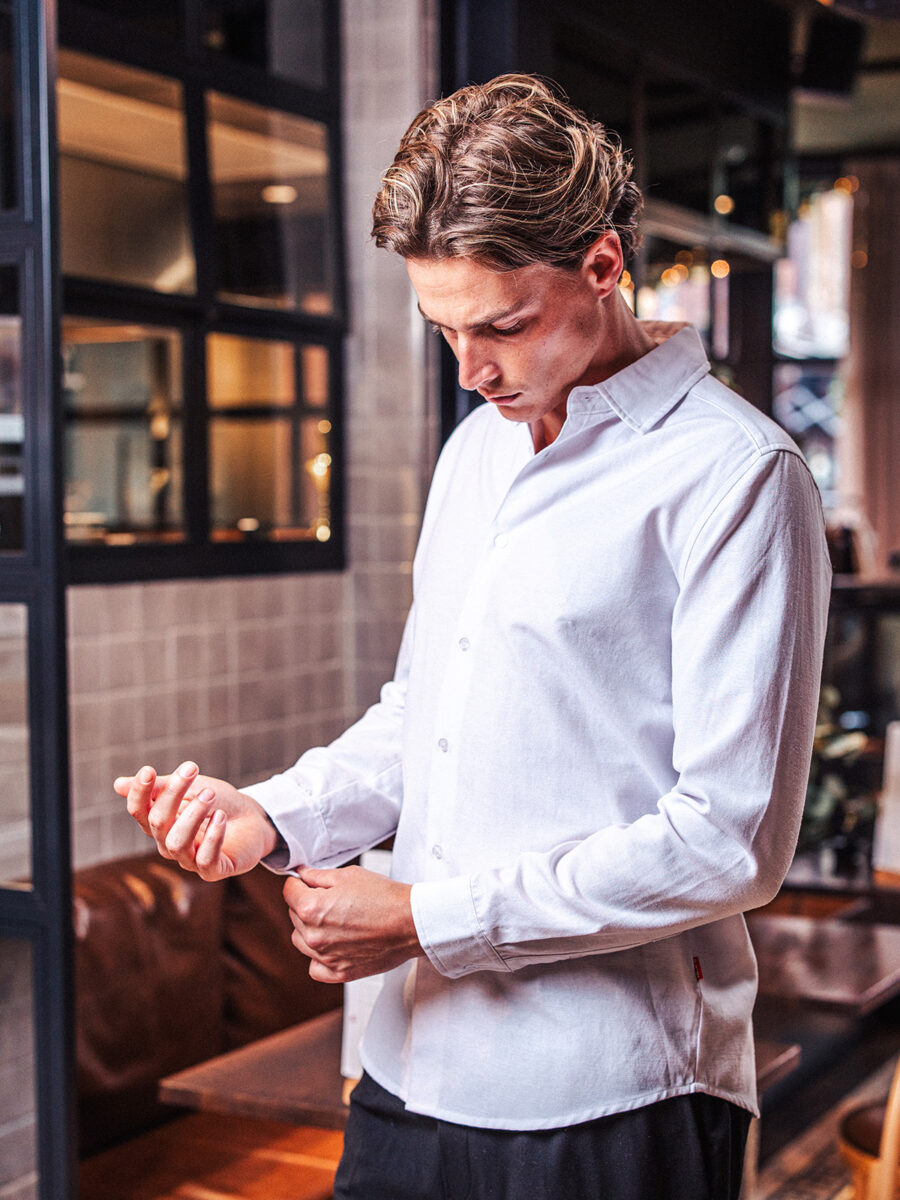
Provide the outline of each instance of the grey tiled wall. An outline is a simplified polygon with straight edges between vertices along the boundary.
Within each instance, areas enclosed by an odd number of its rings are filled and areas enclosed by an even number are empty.
[[[346,354],[348,570],[339,574],[204,580],[70,588],[68,597],[74,862],[77,867],[145,848],[148,843],[111,790],[112,777],[148,762],[167,771],[189,756],[206,772],[244,785],[285,767],[305,749],[333,737],[371,703],[391,671],[409,601],[411,561],[437,442],[432,340],[416,311],[402,262],[370,245],[370,209],[380,176],[410,118],[433,92],[435,53],[433,0],[344,0],[344,147],[350,330]]]
[[[111,780],[148,762],[167,772],[185,758],[195,758],[204,772],[244,784],[267,775],[291,762],[304,748],[334,736],[352,715],[346,699],[350,665],[346,654],[345,579],[332,575],[202,580],[72,588],[68,598],[69,626],[70,712],[74,855],[77,866],[147,847],[143,835],[124,813],[121,801],[111,791]]]
[[[35,1088],[32,1052],[33,1036],[31,984],[32,976],[30,946],[26,943],[0,937],[0,1199],[5,1200],[36,1200],[37,1191],[34,1102]]]

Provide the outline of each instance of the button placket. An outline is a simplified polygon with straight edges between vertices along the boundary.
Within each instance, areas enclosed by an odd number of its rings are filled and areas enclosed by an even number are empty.
[[[446,861],[446,823],[455,811],[460,734],[472,673],[477,655],[474,651],[472,631],[478,629],[485,603],[492,570],[489,551],[473,573],[467,594],[459,613],[457,628],[450,643],[442,688],[435,715],[434,737],[429,776],[429,798],[425,845],[430,847],[429,856],[440,874],[446,872],[446,866],[441,870],[438,864]]]

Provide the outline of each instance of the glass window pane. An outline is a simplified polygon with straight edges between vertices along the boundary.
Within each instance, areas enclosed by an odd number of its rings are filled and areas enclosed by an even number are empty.
[[[0,603],[0,885],[26,884],[31,875],[31,848],[28,713],[27,651],[27,610],[24,604]]]
[[[209,0],[204,6],[204,41],[207,48],[259,67],[273,74],[315,88],[321,88],[328,82],[325,69],[325,0]]]
[[[787,255],[776,263],[774,305],[774,343],[776,352],[795,358],[839,358],[847,353],[849,346],[849,303],[852,239],[853,198],[851,192],[835,186],[826,190],[816,190],[805,198],[787,233]],[[838,182],[851,186],[848,178]]]
[[[329,203],[329,158],[324,124],[213,93],[209,97],[209,136],[215,234],[215,266],[218,295],[232,302],[282,308],[298,308],[311,313],[332,313],[334,306],[333,231]]]
[[[208,394],[210,408],[263,407],[292,407],[296,398],[295,375],[295,347],[290,343],[220,334],[211,334],[207,342]]]
[[[144,0],[79,0],[79,4],[127,23],[135,28],[159,36],[170,38],[180,37],[181,28],[179,0],[155,0],[151,5]]]
[[[18,270],[14,265],[0,265],[0,550],[21,550],[23,546],[23,497],[24,489],[23,466],[24,421],[22,405],[21,348],[21,319],[19,315]]]
[[[15,1200],[37,1200],[36,1094],[34,1069],[33,990],[32,952],[28,942],[0,937],[0,1195]]]
[[[16,94],[15,81],[14,25],[10,0],[0,0],[0,207],[7,210],[15,207],[17,199],[16,172],[18,139],[15,98]]]
[[[312,538],[325,542],[330,536],[330,484],[331,460],[328,451],[328,422],[313,418],[303,420],[301,429],[287,418],[258,419],[214,418],[210,427],[212,537],[219,542],[259,538],[278,540]]]
[[[329,380],[329,358],[327,349],[323,346],[305,345],[301,351],[302,369],[303,399],[306,405],[315,408],[324,408],[328,405],[330,393]]]
[[[184,538],[181,370],[181,341],[176,331],[156,327],[69,317],[63,322],[66,485],[66,534],[71,541],[129,544],[139,541],[179,541]]]
[[[171,79],[64,49],[59,56],[58,110],[59,114],[61,238],[63,273],[142,287],[165,293],[192,292],[195,288],[195,263],[189,227],[184,111],[181,85]]]

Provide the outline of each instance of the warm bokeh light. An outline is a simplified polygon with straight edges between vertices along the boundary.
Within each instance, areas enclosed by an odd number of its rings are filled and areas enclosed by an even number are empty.
[[[721,215],[729,215],[734,211],[735,203],[732,197],[727,194],[723,193],[715,197],[714,206],[716,212]]]
[[[866,267],[868,263],[868,256],[866,251],[861,249],[857,249],[851,252],[850,261],[851,267],[855,269],[862,269]]]
[[[293,203],[297,198],[297,189],[291,185],[285,184],[274,184],[264,187],[261,191],[261,198],[267,203],[279,205],[285,205]]]
[[[622,273],[619,282],[619,287],[625,289],[633,289],[634,285],[631,274],[627,270]]]
[[[677,264],[682,264],[687,267],[692,266],[694,261],[694,254],[689,250],[684,249],[677,252],[675,256],[675,260]]]
[[[710,272],[715,278],[720,279],[727,277],[730,272],[730,265],[725,259],[717,259],[710,265]]]

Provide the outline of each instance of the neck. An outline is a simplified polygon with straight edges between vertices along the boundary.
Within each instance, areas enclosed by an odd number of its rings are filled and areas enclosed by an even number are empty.
[[[654,349],[660,339],[653,338],[633,314],[617,288],[609,297],[603,309],[597,332],[597,352],[573,386],[590,386],[603,382]],[[560,433],[566,417],[566,404],[552,411],[530,426],[535,453],[552,444]]]

